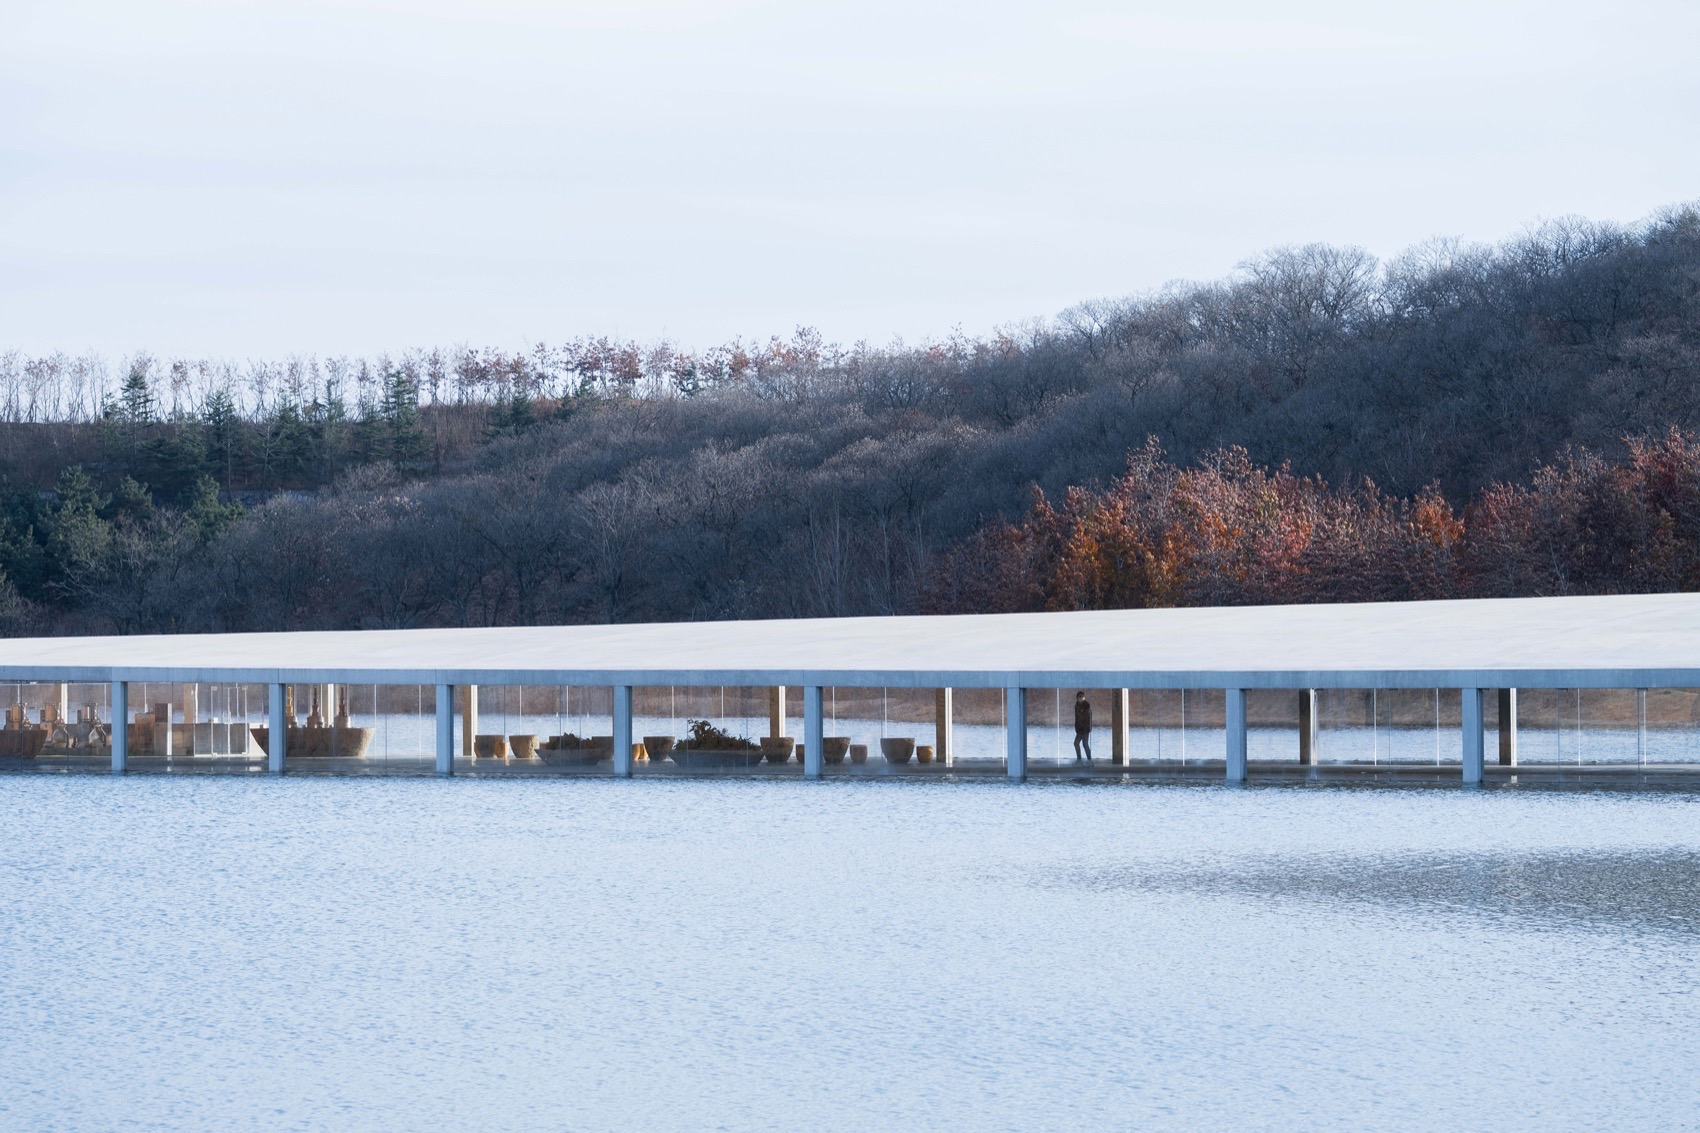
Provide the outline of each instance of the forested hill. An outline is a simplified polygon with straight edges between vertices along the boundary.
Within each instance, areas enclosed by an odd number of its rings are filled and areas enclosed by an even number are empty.
[[[1076,306],[1047,321],[919,346],[827,346],[813,333],[698,352],[591,338],[522,352],[435,349],[373,359],[293,358],[274,363],[0,356],[1,612],[7,632],[236,630],[869,614],[946,610],[1700,587],[1687,547],[1700,545],[1700,464],[1685,433],[1700,427],[1700,210],[1690,205],[1629,228],[1579,221],[1549,222],[1495,248],[1432,242],[1382,265],[1358,249],[1311,246],[1264,253],[1225,281]]]

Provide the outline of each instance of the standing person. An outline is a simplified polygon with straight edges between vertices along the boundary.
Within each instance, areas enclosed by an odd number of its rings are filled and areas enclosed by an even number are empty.
[[[1090,735],[1092,728],[1092,709],[1084,691],[1078,691],[1074,705],[1075,717],[1075,736],[1074,740],[1075,758],[1077,762],[1082,758],[1082,751],[1087,762],[1092,763],[1092,754],[1090,746]]]

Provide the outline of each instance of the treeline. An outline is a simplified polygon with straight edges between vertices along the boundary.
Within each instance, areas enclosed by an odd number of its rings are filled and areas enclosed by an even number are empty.
[[[1382,265],[1359,250],[1311,246],[1266,253],[1226,281],[1077,306],[1049,321],[914,347],[832,346],[813,333],[701,352],[592,340],[525,351],[415,351],[390,358],[241,365],[131,358],[102,386],[98,360],[1,358],[0,554],[8,632],[217,630],[866,614],[1067,604],[1292,600],[1691,586],[1653,536],[1633,555],[1576,561],[1573,547],[1627,547],[1614,539],[1540,543],[1547,519],[1582,499],[1552,485],[1633,476],[1653,457],[1676,464],[1700,418],[1700,212],[1689,206],[1630,227],[1558,221],[1494,248],[1432,243]],[[1057,550],[1098,540],[1171,548],[1150,558]],[[1287,517],[1274,526],[1212,531],[1254,502]],[[1578,531],[1631,515],[1595,492]],[[1683,532],[1681,510],[1633,512]],[[1138,534],[1109,537],[1106,515]]]

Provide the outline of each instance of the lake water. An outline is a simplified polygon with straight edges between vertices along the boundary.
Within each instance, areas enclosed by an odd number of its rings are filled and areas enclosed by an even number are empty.
[[[1700,798],[1684,794],[1306,787],[1228,788],[999,783],[30,776],[0,777],[0,1129],[1081,1129],[1675,1129],[1699,1125]]]

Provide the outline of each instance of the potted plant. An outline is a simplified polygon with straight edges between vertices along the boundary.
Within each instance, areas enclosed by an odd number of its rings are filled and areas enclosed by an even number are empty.
[[[753,767],[763,762],[764,754],[762,747],[745,737],[735,736],[717,727],[707,720],[690,720],[688,726],[689,738],[673,748],[671,755],[675,763],[685,768],[700,768]]]

